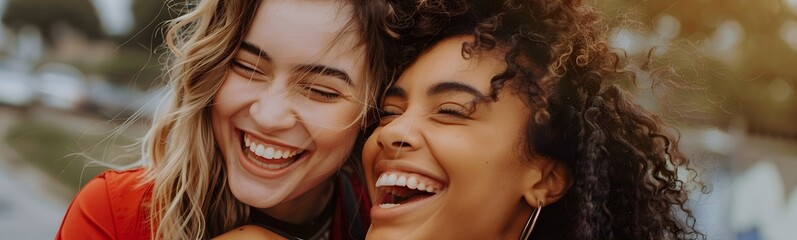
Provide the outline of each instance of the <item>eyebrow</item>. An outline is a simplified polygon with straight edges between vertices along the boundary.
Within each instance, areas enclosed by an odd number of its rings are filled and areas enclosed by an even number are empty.
[[[241,50],[243,50],[256,55],[268,61],[271,61],[271,59],[265,51],[253,44],[245,41],[242,41],[240,45]]]
[[[403,89],[399,87],[394,86],[387,89],[384,95],[384,97],[395,97],[402,98],[406,99],[406,93]]]
[[[427,91],[427,96],[439,95],[440,94],[454,92],[464,92],[473,95],[477,99],[481,99],[485,96],[478,90],[474,87],[465,83],[449,81],[447,82],[441,82],[434,85]]]
[[[348,84],[353,86],[353,82],[347,73],[343,70],[327,66],[319,65],[300,65],[295,69],[302,71],[335,77],[340,79],[344,81]],[[265,51],[253,44],[245,41],[241,41],[240,48],[243,50],[256,55],[268,61],[271,61],[271,59]]]
[[[304,71],[317,74],[330,76],[338,78],[344,81],[349,85],[352,86],[354,85],[351,79],[347,73],[343,70],[327,66],[321,65],[299,65],[296,69],[300,71]]]

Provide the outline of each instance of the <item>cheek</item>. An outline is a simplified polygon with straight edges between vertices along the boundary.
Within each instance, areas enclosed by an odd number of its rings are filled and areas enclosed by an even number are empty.
[[[456,178],[471,179],[467,176],[479,175],[484,173],[483,168],[494,164],[495,160],[501,157],[498,153],[502,153],[500,144],[494,144],[497,142],[503,142],[499,139],[484,138],[486,136],[477,132],[463,130],[465,131],[453,131],[443,134],[436,134],[430,138],[438,138],[435,144],[430,146],[433,152],[440,163],[444,167],[451,178]]]
[[[375,130],[366,140],[363,146],[362,156],[363,166],[366,167],[366,171],[370,171],[374,163],[374,161],[381,150],[378,145],[377,141],[377,137],[379,133],[380,128],[375,129]]]
[[[378,155],[381,150],[377,143],[377,139],[379,128],[377,128],[367,139],[363,146],[362,157],[362,165],[364,169],[366,181],[366,184],[370,183],[375,182],[373,174],[374,162]],[[370,192],[375,192],[375,190],[371,188],[370,184],[368,186]]]
[[[454,151],[445,159],[438,159],[445,170],[450,180],[449,191],[446,197],[447,201],[444,205],[444,211],[439,211],[441,215],[449,225],[469,226],[465,228],[475,228],[495,231],[508,224],[517,204],[523,198],[520,189],[520,166],[516,163],[520,161],[512,153],[507,151],[512,148],[506,148],[492,144],[484,144],[488,142],[495,142],[496,140],[480,141],[478,147],[468,149],[464,148]]]
[[[213,111],[212,113],[214,119],[223,119],[227,120],[236,113],[242,110],[246,110],[248,105],[252,103],[257,97],[254,93],[252,86],[248,80],[237,79],[234,73],[231,72],[227,74],[218,90],[215,94],[211,103]]]
[[[360,125],[357,121],[359,111],[354,107],[340,108],[342,107],[332,108],[317,108],[314,110],[310,109],[302,119],[307,130],[311,136],[319,151],[323,151],[323,154],[340,159],[345,160],[350,153],[359,132]]]
[[[333,131],[317,134],[313,136],[315,143],[320,151],[324,151],[324,154],[335,156],[344,156],[350,154],[352,148],[356,139],[358,132],[358,128],[349,128],[339,131]]]
[[[230,84],[229,74],[216,93],[211,101],[211,117],[210,121],[215,140],[222,143],[226,136],[225,129],[227,129],[230,124],[231,119],[230,119],[233,114],[235,108],[235,98],[232,97],[230,93],[235,84]]]
[[[219,111],[215,105],[211,109],[211,119],[210,119],[213,136],[215,141],[217,145],[225,143],[224,139],[226,139],[228,134],[226,134],[224,130],[226,125],[224,119]]]
[[[300,96],[294,108],[298,111],[302,122],[309,128],[313,128],[317,131],[326,131],[333,132],[346,131],[352,128],[359,128],[360,124],[359,117],[361,113],[362,105],[349,102],[335,103],[331,104],[327,103],[321,103],[308,99],[304,96]]]
[[[348,160],[353,148],[358,132],[359,132],[357,128],[351,128],[341,131],[327,132],[313,137],[317,148],[316,154],[324,160],[316,167],[325,174],[320,174],[320,176],[325,175],[328,173],[338,171],[343,164]]]
[[[352,145],[356,138],[359,129],[361,125],[359,120],[360,108],[357,104],[350,103],[326,104],[315,102],[306,102],[300,106],[295,107],[299,113],[302,123],[317,144],[330,145],[341,145],[343,144]]]
[[[504,195],[498,193],[509,193],[520,196],[516,187],[523,165],[518,154],[513,139],[506,136],[498,136],[489,131],[481,132],[475,132],[459,131],[459,133],[450,133],[447,141],[437,141],[437,148],[433,149],[440,164],[445,170],[451,182],[450,188],[457,190],[458,194],[466,194],[456,198],[461,199],[472,199],[466,204],[482,204],[493,201],[502,202],[506,200],[497,198]]]

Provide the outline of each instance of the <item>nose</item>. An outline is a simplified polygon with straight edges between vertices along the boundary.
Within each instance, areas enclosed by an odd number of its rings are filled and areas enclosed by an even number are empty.
[[[254,102],[250,106],[249,112],[260,131],[267,132],[277,131],[292,128],[297,122],[297,116],[290,98],[289,94],[282,92],[278,92],[273,94],[265,93],[263,94]]]
[[[401,154],[416,151],[422,144],[418,126],[416,124],[416,119],[407,115],[401,115],[387,124],[378,129],[375,134],[378,134],[377,141],[378,146],[388,155],[393,157],[397,157]]]

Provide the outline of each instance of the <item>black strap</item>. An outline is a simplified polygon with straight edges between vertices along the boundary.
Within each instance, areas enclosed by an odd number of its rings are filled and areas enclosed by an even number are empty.
[[[359,217],[360,205],[359,199],[355,193],[352,185],[346,173],[342,173],[340,178],[343,192],[344,203],[345,203],[347,223],[350,225],[349,230],[353,239],[365,239],[365,232],[363,228],[362,219]]]
[[[335,195],[337,190],[333,190],[333,197],[330,199],[318,220],[323,221],[317,223],[319,227],[302,226],[281,221],[272,217],[253,208],[250,211],[250,223],[267,229],[287,239],[292,240],[314,239],[318,239],[330,230],[331,223],[336,202],[334,195]],[[312,233],[306,228],[315,228]]]

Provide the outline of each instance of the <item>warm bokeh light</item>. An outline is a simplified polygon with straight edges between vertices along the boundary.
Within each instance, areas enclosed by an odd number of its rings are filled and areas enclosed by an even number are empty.
[[[780,30],[780,37],[795,51],[797,51],[797,21],[792,20],[788,20],[783,23]]]

